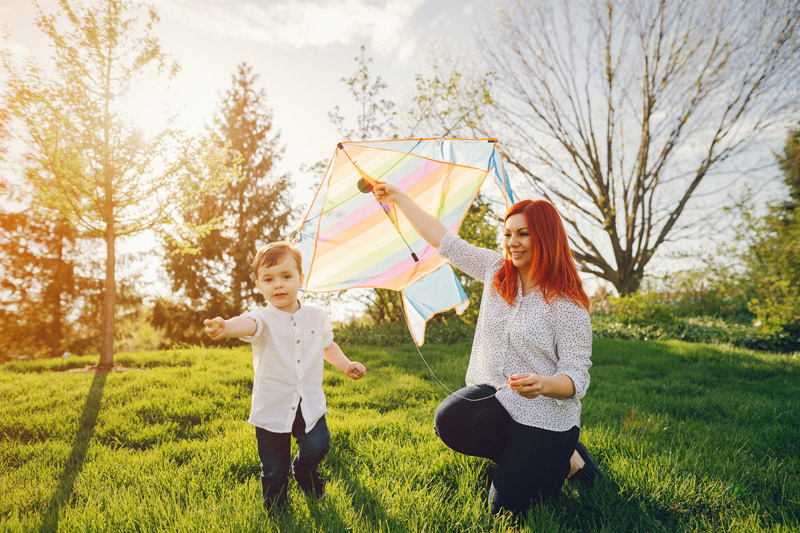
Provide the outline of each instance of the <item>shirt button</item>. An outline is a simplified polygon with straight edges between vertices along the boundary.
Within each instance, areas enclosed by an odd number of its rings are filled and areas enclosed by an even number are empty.
[[[311,330],[310,333],[313,334],[314,334],[314,330]]]
[[[298,340],[300,339],[296,340],[296,344],[300,344],[300,340]]]
[[[301,362],[298,358],[297,363],[299,364]]]
[[[297,326],[297,323],[295,322],[294,321],[293,326]]]
[[[292,407],[291,410],[294,411],[295,409],[295,407]]]

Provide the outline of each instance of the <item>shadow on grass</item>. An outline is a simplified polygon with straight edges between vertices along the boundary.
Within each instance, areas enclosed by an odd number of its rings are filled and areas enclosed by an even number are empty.
[[[552,512],[564,514],[555,520],[560,524],[557,530],[594,531],[608,530],[615,531],[679,531],[682,518],[678,512],[669,511],[651,498],[628,494],[624,487],[606,475],[591,487],[567,482],[568,490],[575,490],[573,497],[569,499],[564,493],[555,503],[550,503],[551,509],[534,509],[526,518],[525,525],[535,531],[546,531],[548,522],[553,522]]]
[[[408,525],[387,514],[383,509],[383,505],[378,497],[377,499],[372,491],[366,488],[354,477],[350,476],[348,470],[345,466],[348,460],[345,455],[340,455],[338,450],[331,449],[326,459],[331,465],[344,486],[351,501],[362,503],[361,511],[365,520],[369,521],[374,530],[384,530],[384,525],[387,531],[405,531]],[[312,517],[316,517],[315,513],[320,511],[328,517],[320,516],[316,518],[329,520],[330,506],[327,512],[323,509],[312,510]]]
[[[58,531],[59,511],[68,502],[72,493],[75,480],[83,468],[89,443],[93,437],[100,408],[104,387],[108,373],[96,372],[84,405],[78,429],[70,455],[66,462],[57,487],[43,515],[43,519],[39,531]]]

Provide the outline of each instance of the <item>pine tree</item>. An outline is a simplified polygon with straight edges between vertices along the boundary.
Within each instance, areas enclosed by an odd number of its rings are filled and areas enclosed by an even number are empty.
[[[202,317],[210,315],[235,316],[250,306],[263,302],[263,297],[254,290],[252,259],[257,248],[269,242],[280,240],[289,230],[288,224],[293,212],[289,202],[290,180],[288,174],[278,174],[275,166],[280,157],[279,135],[274,129],[271,110],[265,105],[266,93],[257,86],[258,77],[246,63],[241,63],[232,77],[232,83],[222,99],[221,107],[208,134],[221,147],[227,147],[229,154],[228,163],[239,177],[217,193],[203,196],[196,205],[188,206],[183,212],[183,218],[191,224],[202,224],[219,220],[219,226],[197,240],[193,253],[181,253],[180,247],[167,235],[164,241],[168,252],[166,266],[173,288],[181,298],[157,302],[153,323],[165,331],[167,337],[174,341],[198,341],[197,325]]]
[[[800,210],[798,206],[800,192],[800,125],[789,133],[782,155],[777,153],[778,164],[784,175],[784,182],[788,189],[787,199],[770,206],[769,214],[758,218],[751,217],[749,210],[742,208],[744,221],[740,231],[748,244],[742,258],[747,267],[744,280],[745,287],[754,297],[748,302],[748,309],[755,314],[762,328],[784,340],[786,350],[797,350],[800,345]]]

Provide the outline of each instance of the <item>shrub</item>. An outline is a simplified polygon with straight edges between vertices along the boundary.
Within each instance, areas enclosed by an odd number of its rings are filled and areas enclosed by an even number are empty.
[[[646,325],[655,322],[668,322],[674,318],[674,309],[657,294],[653,293],[647,294],[609,297],[607,303],[606,314],[613,315],[619,322],[641,325]]]
[[[708,316],[692,317],[677,317],[671,321],[642,324],[621,321],[615,316],[597,314],[592,316],[592,324],[594,335],[598,337],[614,338],[630,340],[662,340],[671,339],[714,344],[729,344],[750,349],[778,352],[793,352],[800,351],[800,331],[785,330],[769,333],[754,325],[728,322],[720,318]]]
[[[385,346],[393,346],[404,345],[414,341],[404,321],[394,321],[396,322],[371,325],[351,324],[336,328],[334,332],[336,342],[340,344],[346,343]],[[449,320],[433,321],[429,322],[426,328],[425,343],[452,344],[472,339],[474,335],[474,326],[466,324],[454,318]]]

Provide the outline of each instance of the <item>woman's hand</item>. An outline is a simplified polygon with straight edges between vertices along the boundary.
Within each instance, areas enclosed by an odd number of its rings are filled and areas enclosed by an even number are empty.
[[[531,373],[524,373],[520,374],[515,374],[509,377],[508,382],[509,387],[521,396],[530,399],[535,398],[543,394],[543,384],[546,377]]]
[[[343,373],[352,379],[357,380],[362,378],[366,373],[366,368],[362,363],[358,362],[350,362]]]
[[[220,317],[216,317],[216,318],[204,320],[205,329],[205,333],[214,340],[218,340],[222,338],[226,337],[226,323],[224,319]]]
[[[403,193],[394,185],[386,183],[380,183],[374,188],[376,198],[379,202],[388,203],[396,203]]]

